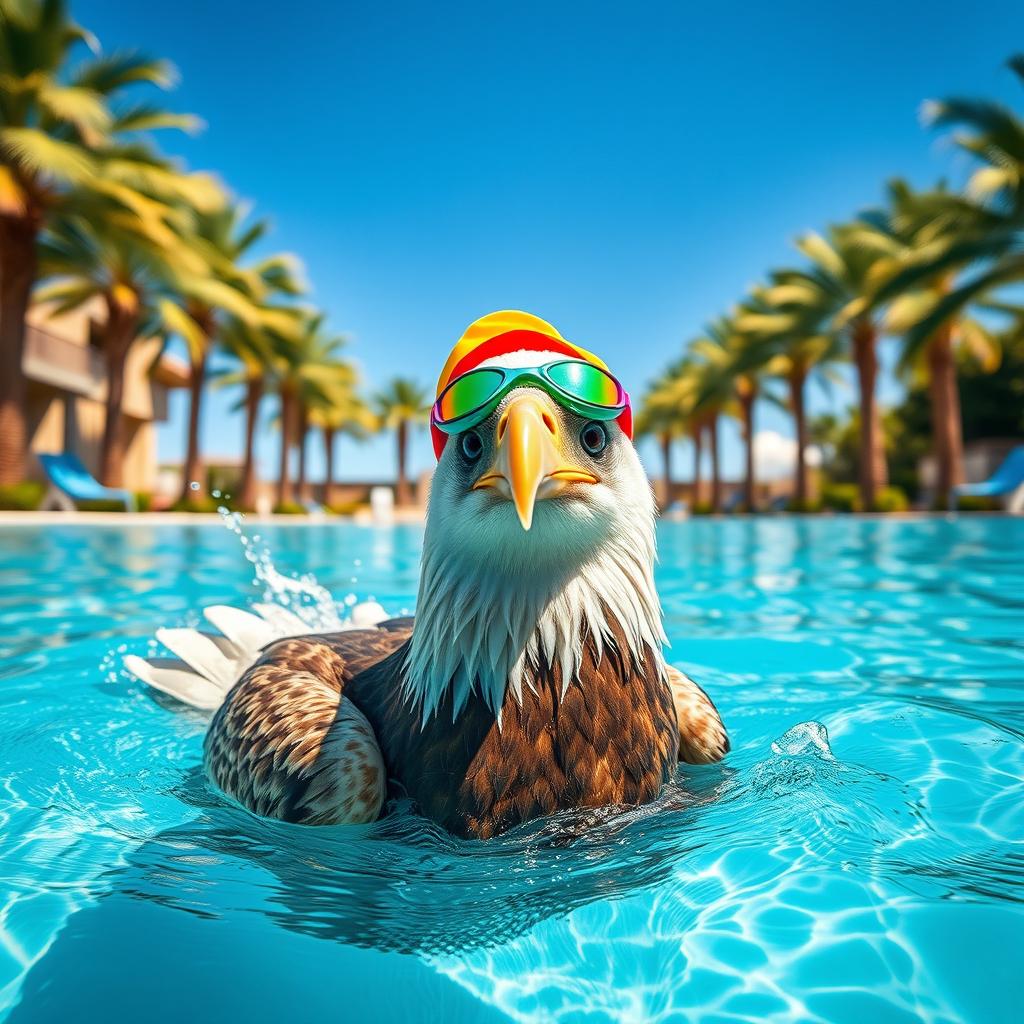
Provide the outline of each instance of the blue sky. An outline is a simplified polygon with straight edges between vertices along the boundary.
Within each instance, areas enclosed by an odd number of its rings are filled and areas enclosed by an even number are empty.
[[[634,393],[767,269],[793,261],[792,237],[878,201],[884,181],[897,173],[922,186],[944,176],[959,185],[968,165],[948,144],[918,123],[922,99],[954,94],[996,96],[1017,104],[1024,100],[1003,61],[1024,46],[1024,5],[998,0],[980,7],[948,2],[714,4],[632,3],[403,4],[297,3],[77,0],[72,10],[107,48],[136,47],[174,60],[182,74],[172,104],[203,116],[207,129],[195,139],[162,135],[165,146],[198,169],[212,169],[275,225],[270,247],[296,252],[306,264],[315,302],[329,312],[332,326],[348,335],[370,389],[398,373],[432,386],[448,349],[469,322],[492,309],[514,307],[535,312],[604,357]],[[341,478],[387,477],[393,469],[393,444],[382,437],[365,445],[343,442],[337,459]],[[238,455],[242,428],[223,393],[209,401],[202,435],[208,455]],[[184,434],[184,406],[177,395],[159,441],[162,459],[180,458]],[[763,404],[758,427],[792,433],[785,413]],[[433,460],[425,430],[414,441],[412,467],[426,469]],[[260,441],[261,465],[270,473],[277,441],[267,426]],[[726,471],[739,470],[737,434],[730,425],[725,445]],[[812,398],[814,408],[850,400],[841,392]],[[677,463],[688,475],[690,460],[682,448]],[[899,394],[890,378],[882,394]]]

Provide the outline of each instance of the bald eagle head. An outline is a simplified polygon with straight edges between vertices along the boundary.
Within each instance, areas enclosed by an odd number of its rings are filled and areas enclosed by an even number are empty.
[[[601,422],[575,414],[537,386],[511,389],[486,421],[447,439],[432,482],[416,619],[405,672],[406,696],[421,705],[424,722],[450,690],[454,716],[476,690],[499,717],[509,691],[519,701],[541,663],[559,667],[563,688],[577,683],[585,641],[593,641],[599,653],[609,643],[624,641],[635,664],[651,658],[664,673],[661,610],[653,582],[654,506],[650,485],[632,443],[616,422]],[[565,357],[555,352],[520,351],[496,356],[481,364],[514,367],[542,365]]]

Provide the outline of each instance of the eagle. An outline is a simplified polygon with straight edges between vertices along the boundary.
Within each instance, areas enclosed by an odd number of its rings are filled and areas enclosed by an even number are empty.
[[[680,763],[701,764],[721,760],[730,746],[717,709],[700,686],[666,662],[662,612],[654,581],[656,512],[651,488],[633,444],[629,395],[602,361],[535,315],[504,310],[474,321],[456,344],[441,373],[430,423],[437,463],[430,490],[415,618],[386,619],[374,606],[356,607],[350,629],[312,633],[296,615],[270,605],[247,611],[221,606],[205,609],[218,634],[166,629],[156,635],[181,660],[126,658],[126,667],[139,679],[184,701],[214,711],[204,742],[205,770],[217,789],[258,815],[309,825],[372,822],[381,816],[390,796],[410,797],[419,812],[461,838],[489,839],[530,820],[565,810],[638,805],[655,800]]]

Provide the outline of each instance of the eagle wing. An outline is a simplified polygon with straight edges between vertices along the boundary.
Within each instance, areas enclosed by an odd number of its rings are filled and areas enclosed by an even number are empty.
[[[321,636],[298,637],[274,642],[238,681],[216,713],[207,734],[204,749],[207,772],[218,788],[258,814],[291,822],[316,825],[369,822],[379,817],[387,791],[387,772],[375,732],[360,708],[345,693],[345,685],[355,674],[383,660],[405,641],[402,632],[376,629]]]
[[[190,705],[215,711],[204,745],[206,769],[212,781],[226,794],[258,814],[296,823],[317,824],[355,823],[376,820],[382,808],[387,790],[387,772],[375,732],[360,708],[344,694],[347,682],[392,655],[410,636],[412,619],[388,620],[373,628],[312,635],[298,617],[286,621],[257,607],[260,616],[224,607],[206,609],[206,618],[221,630],[219,635],[190,630],[162,630],[157,635],[181,660],[126,658],[125,667],[144,682]],[[304,635],[280,636],[301,631]]]
[[[704,764],[719,761],[729,752],[730,744],[724,725],[714,704],[702,688],[679,670],[669,665],[668,672],[679,728],[679,760],[691,764]]]

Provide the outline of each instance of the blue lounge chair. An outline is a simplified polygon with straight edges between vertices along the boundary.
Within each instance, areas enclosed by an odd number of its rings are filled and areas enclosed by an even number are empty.
[[[725,502],[722,508],[723,512],[729,514],[735,513],[744,505],[744,495],[742,489],[736,489]]]
[[[91,475],[76,455],[66,452],[62,454],[40,454],[38,458],[50,482],[50,487],[41,506],[43,510],[59,509],[65,511],[76,511],[76,502],[101,500],[122,502],[127,512],[136,511],[134,495],[128,491],[104,487]]]
[[[954,496],[1002,497],[1006,510],[1014,514],[1024,513],[1024,445],[1012,450],[1005,460],[988,480],[974,484],[960,485],[954,488]]]

